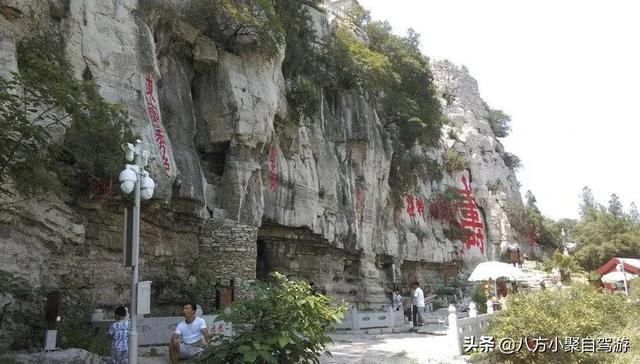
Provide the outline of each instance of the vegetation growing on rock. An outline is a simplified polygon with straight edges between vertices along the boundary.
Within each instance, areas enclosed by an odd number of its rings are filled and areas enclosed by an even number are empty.
[[[100,96],[96,84],[89,78],[83,81],[76,80],[63,53],[64,47],[61,35],[39,31],[19,42],[17,46],[19,73],[13,73],[11,79],[0,79],[0,172],[0,194],[11,195],[11,191],[4,186],[10,176],[15,180],[30,182],[15,184],[24,194],[66,188],[80,196],[86,196],[93,180],[109,181],[117,176],[121,167],[121,155],[120,144],[125,140],[131,140],[130,122],[126,114],[119,106],[105,102]],[[52,140],[52,132],[57,129],[64,132],[63,140]]]

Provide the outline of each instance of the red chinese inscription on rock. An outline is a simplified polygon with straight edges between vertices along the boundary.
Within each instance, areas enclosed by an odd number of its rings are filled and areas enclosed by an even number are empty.
[[[423,218],[424,216],[424,212],[425,208],[424,201],[420,198],[415,198],[415,203],[418,214],[420,214]]]
[[[277,151],[275,145],[271,145],[269,155],[269,190],[273,192],[277,189],[278,183],[278,179],[276,171]]]
[[[464,244],[467,250],[473,246],[477,246],[482,254],[484,254],[484,249],[485,245],[484,238],[484,227],[480,219],[480,215],[477,208],[465,176],[464,175],[461,179],[464,188],[458,190],[464,200],[461,205],[460,210],[462,216],[460,226],[471,231]]]
[[[415,207],[414,200],[413,196],[409,195],[406,199],[407,205],[407,209],[406,207],[407,212],[410,217],[414,217],[415,215]]]
[[[147,113],[154,129],[155,140],[161,155],[161,159],[163,167],[169,176],[171,175],[167,146],[164,134],[162,128],[161,129],[160,115],[158,111],[157,102],[154,95],[154,80],[152,74],[147,74],[144,79],[145,91],[144,101],[145,99]]]

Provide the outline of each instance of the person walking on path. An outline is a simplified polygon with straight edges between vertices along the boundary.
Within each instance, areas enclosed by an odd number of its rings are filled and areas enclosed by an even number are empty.
[[[195,313],[197,308],[196,304],[184,304],[182,312],[185,319],[178,324],[172,337],[170,343],[170,359],[172,364],[176,364],[179,359],[185,359],[194,358],[200,355],[204,350],[203,346],[206,345],[206,339],[212,336],[209,331],[203,318],[197,317]]]
[[[413,292],[412,296],[413,306],[413,327],[420,326],[424,326],[424,320],[422,314],[424,311],[425,305],[424,294],[422,290],[419,286],[419,284],[417,281],[412,283]]]
[[[115,308],[114,313],[116,321],[109,327],[108,332],[112,338],[111,353],[111,359],[110,363],[115,364],[126,364],[128,361],[128,346],[129,322],[125,320],[127,312],[124,306],[119,306]]]

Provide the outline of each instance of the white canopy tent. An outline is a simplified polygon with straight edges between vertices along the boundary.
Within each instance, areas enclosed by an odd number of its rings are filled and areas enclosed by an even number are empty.
[[[627,272],[623,274],[623,272],[621,271],[613,271],[611,272],[606,274],[601,278],[603,282],[615,283],[624,281],[625,279],[624,275],[626,275],[626,280],[629,280],[637,278],[639,276]]]
[[[482,281],[492,279],[494,281],[499,278],[507,278],[515,281],[521,274],[521,270],[510,264],[494,261],[489,261],[478,264],[468,279],[468,281]]]

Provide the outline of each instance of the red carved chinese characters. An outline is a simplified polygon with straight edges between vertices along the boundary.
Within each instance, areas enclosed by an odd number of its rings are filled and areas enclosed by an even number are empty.
[[[480,216],[467,182],[467,181],[464,175],[461,179],[464,188],[459,190],[460,195],[462,196],[464,200],[460,209],[462,216],[460,226],[471,231],[465,242],[465,247],[468,251],[472,246],[477,246],[480,250],[481,254],[484,254],[484,242],[483,225],[480,219]]]
[[[157,102],[154,96],[153,76],[150,74],[145,75],[145,95],[146,109],[150,120],[154,128],[155,140],[161,155],[162,165],[166,172],[170,175],[170,164],[167,152],[167,147],[165,137],[160,124],[160,115],[158,111]]]
[[[275,145],[271,145],[269,155],[269,191],[275,191],[278,185],[278,178],[276,173],[276,169],[277,151]]]
[[[423,218],[424,216],[424,212],[425,208],[424,201],[420,198],[416,198],[415,201],[417,211]]]
[[[409,195],[411,196],[407,196],[406,200],[407,202],[407,209],[406,207],[407,212],[410,217],[414,217],[415,215],[415,209],[414,200],[413,196]]]
[[[109,197],[113,195],[113,183],[112,179],[105,181],[100,180],[99,178],[93,177],[91,183],[90,194],[89,198],[92,199],[95,197],[98,197],[98,201],[103,201]]]

